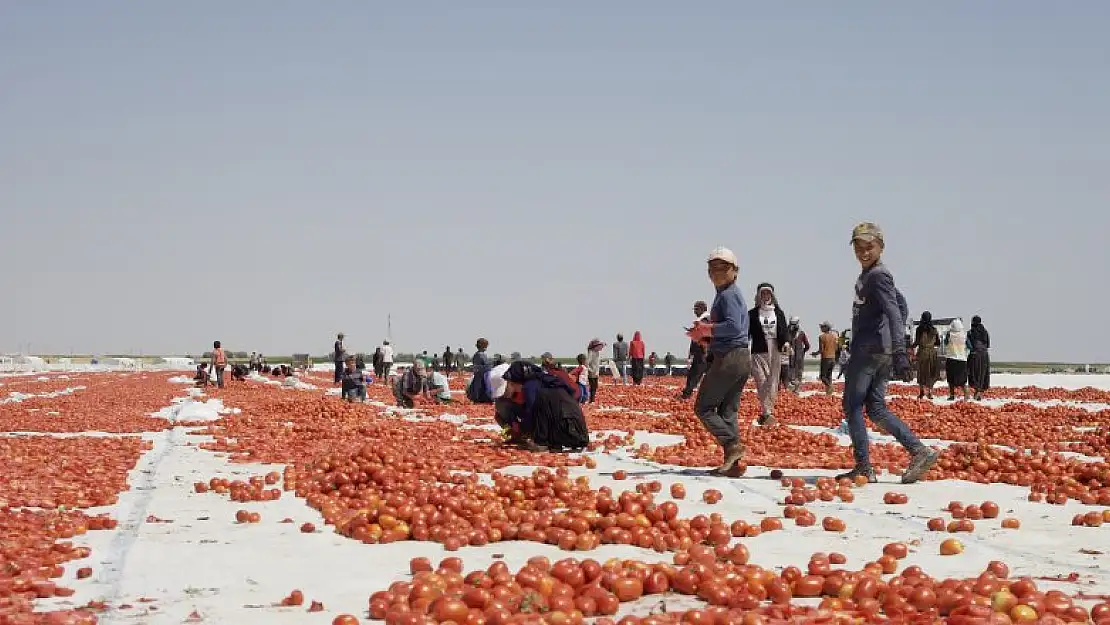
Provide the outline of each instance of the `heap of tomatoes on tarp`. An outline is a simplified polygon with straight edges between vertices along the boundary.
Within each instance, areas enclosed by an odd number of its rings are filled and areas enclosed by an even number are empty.
[[[370,596],[369,617],[393,625],[429,623],[479,623],[497,625],[512,623],[579,624],[592,617],[599,624],[612,624],[621,604],[651,599],[640,603],[650,615],[625,617],[616,622],[626,625],[700,624],[704,625],[794,623],[932,623],[943,617],[948,623],[1079,622],[1110,623],[1110,604],[1101,603],[1088,610],[1059,590],[1042,591],[1030,578],[1010,579],[1008,566],[995,560],[977,578],[936,580],[914,565],[885,580],[883,574],[893,575],[909,551],[903,542],[885,545],[882,556],[859,572],[841,568],[846,559],[840,554],[814,553],[804,569],[793,565],[778,572],[748,563],[746,558],[721,557],[703,545],[675,557],[675,564],[650,564],[635,560],[612,559],[605,562],[568,558],[552,563],[544,556],[535,556],[514,573],[503,561],[465,574],[459,558],[446,558],[434,570],[427,558],[414,558],[410,564],[412,581],[396,582]],[[703,607],[690,608],[688,602],[675,601],[677,594],[698,598]],[[803,606],[794,599],[810,600]]]
[[[173,426],[168,419],[149,416],[171,403],[175,397],[180,397],[181,385],[167,384],[168,374],[129,374],[105,373],[93,380],[82,382],[87,387],[69,394],[50,397],[33,397],[20,402],[0,404],[0,432],[40,432],[63,433],[90,432],[133,433],[164,430]]]
[[[0,624],[87,624],[97,622],[93,612],[86,610],[68,610],[45,613],[32,613],[35,599],[72,596],[75,590],[58,584],[56,580],[64,574],[63,563],[86,558],[91,554],[90,548],[73,544],[72,539],[78,538],[91,530],[108,530],[117,528],[116,521],[104,515],[90,516],[78,511],[36,510],[13,510],[6,508],[0,511]],[[91,576],[92,568],[82,567],[77,570],[76,577],[80,579]]]

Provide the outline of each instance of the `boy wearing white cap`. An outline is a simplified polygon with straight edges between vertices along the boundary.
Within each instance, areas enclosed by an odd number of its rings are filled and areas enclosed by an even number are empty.
[[[724,450],[724,460],[715,472],[725,474],[744,456],[744,446],[739,437],[737,415],[743,390],[751,371],[749,323],[747,306],[736,282],[738,270],[737,260],[732,251],[719,246],[711,252],[707,260],[709,278],[717,291],[710,310],[709,322],[696,322],[688,333],[691,339],[707,345],[708,369],[700,384],[695,404],[695,412],[711,435],[715,437]]]

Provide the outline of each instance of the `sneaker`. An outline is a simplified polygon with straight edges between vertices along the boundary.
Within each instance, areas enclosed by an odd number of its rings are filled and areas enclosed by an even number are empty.
[[[913,454],[901,480],[902,484],[911,484],[920,480],[935,464],[939,457],[939,452],[926,447],[924,447]]]
[[[745,446],[741,443],[737,442],[724,449],[724,460],[716,472],[723,473],[727,473],[743,456],[745,452]]]
[[[835,479],[838,481],[845,478],[854,482],[858,476],[866,476],[869,483],[877,483],[877,478],[873,469],[869,466],[862,466],[858,465],[850,471],[843,474],[837,475]]]
[[[758,417],[757,424],[760,426],[770,426],[775,424],[776,420],[774,416],[770,414],[765,414]]]

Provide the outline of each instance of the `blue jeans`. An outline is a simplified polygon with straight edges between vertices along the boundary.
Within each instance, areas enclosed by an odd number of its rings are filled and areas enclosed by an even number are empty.
[[[589,402],[590,396],[588,385],[579,383],[578,385],[580,393],[579,402],[581,404],[585,404]]]
[[[905,423],[888,409],[885,400],[886,389],[891,375],[891,356],[883,354],[853,354],[845,368],[845,388],[843,398],[843,405],[857,466],[869,466],[869,435],[864,418],[864,407],[870,420],[889,433],[912,454],[924,446]]]

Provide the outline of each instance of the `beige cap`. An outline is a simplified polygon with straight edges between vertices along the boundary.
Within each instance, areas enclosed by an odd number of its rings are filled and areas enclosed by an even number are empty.
[[[715,260],[725,261],[735,267],[738,267],[737,259],[734,253],[728,248],[719,246],[713,249],[710,253],[707,259],[707,262],[711,262]]]

